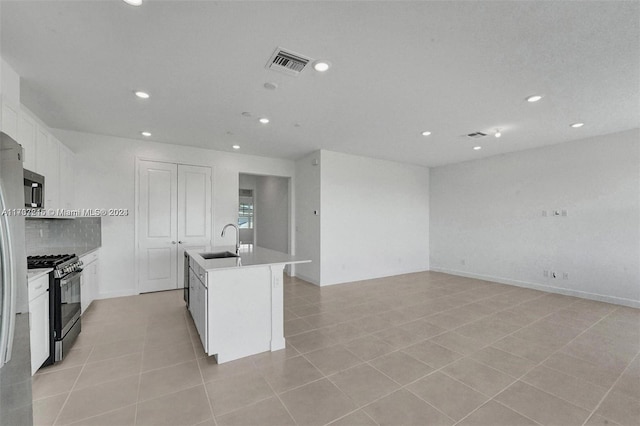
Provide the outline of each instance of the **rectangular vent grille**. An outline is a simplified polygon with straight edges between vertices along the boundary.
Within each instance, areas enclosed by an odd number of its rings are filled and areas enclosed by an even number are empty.
[[[283,48],[278,47],[273,54],[267,63],[266,68],[284,73],[285,74],[293,76],[297,76],[305,67],[309,63],[310,59],[299,54],[284,50]]]
[[[482,132],[475,132],[467,135],[468,137],[476,139],[481,138],[486,136],[488,135]]]

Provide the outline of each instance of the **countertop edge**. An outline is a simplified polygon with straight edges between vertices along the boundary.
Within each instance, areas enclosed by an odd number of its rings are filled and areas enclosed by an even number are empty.
[[[249,262],[241,265],[233,264],[225,264],[231,262],[236,262],[237,258],[210,259],[206,260],[198,253],[203,250],[191,249],[186,250],[186,254],[198,264],[203,269],[208,272],[212,272],[233,269],[241,269],[282,265],[306,263],[310,263],[311,259],[300,259],[288,254],[268,249],[260,248],[255,248],[251,251],[247,252],[240,252],[240,261]],[[257,263],[251,263],[253,256],[262,253],[263,255],[284,256],[288,256],[290,259],[279,259],[272,261],[260,261]],[[234,251],[226,247],[215,247],[206,251]],[[216,262],[215,266],[211,265]]]
[[[54,269],[52,268],[41,268],[37,269],[34,269],[28,270],[27,274],[27,278],[28,282],[32,281],[50,273]]]

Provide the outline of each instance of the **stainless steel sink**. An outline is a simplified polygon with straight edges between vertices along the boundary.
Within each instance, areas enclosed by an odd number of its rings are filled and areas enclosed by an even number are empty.
[[[218,252],[200,253],[201,257],[208,260],[211,259],[232,258],[236,258],[240,256],[236,254],[228,251],[223,251],[225,252]]]

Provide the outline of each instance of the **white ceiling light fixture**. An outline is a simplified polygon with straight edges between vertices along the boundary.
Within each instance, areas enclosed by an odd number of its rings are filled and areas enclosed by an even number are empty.
[[[134,92],[137,97],[143,99],[147,99],[151,96],[146,92],[142,91],[136,91]]]
[[[259,119],[259,122],[263,124],[267,124],[271,121],[268,118],[264,117],[263,117]]]
[[[150,137],[152,134],[150,132],[146,131],[142,131],[141,134],[142,136],[146,137]]]
[[[314,69],[319,72],[323,72],[327,71],[330,67],[331,65],[329,62],[321,60],[316,60],[313,64]]]
[[[423,136],[428,136],[432,134],[430,131],[424,131],[420,134]]]
[[[500,138],[502,135],[501,131],[499,130],[501,129],[496,129],[494,135],[496,138]]]
[[[526,98],[527,102],[528,102],[532,103],[537,102],[542,99],[542,96],[540,95],[533,95]]]
[[[476,146],[472,148],[475,150],[480,150],[483,148],[480,146]]]
[[[571,123],[570,127],[575,128],[579,128],[585,125],[581,122],[577,122],[572,124]]]
[[[240,146],[238,145],[234,145],[231,147],[235,150],[239,150],[240,148]]]
[[[142,4],[142,0],[122,0],[129,5],[134,6],[140,6]]]

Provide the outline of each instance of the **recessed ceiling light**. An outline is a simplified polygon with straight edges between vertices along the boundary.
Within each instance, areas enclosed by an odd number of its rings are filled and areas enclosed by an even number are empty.
[[[423,136],[427,136],[431,135],[431,132],[430,131],[424,131],[421,133]]]
[[[497,138],[500,138],[502,135],[500,129],[496,129],[494,136]]]
[[[536,102],[542,99],[542,96],[540,95],[534,95],[527,97],[526,100],[531,103]]]
[[[151,133],[147,131],[143,131],[142,130],[141,135],[145,137],[150,137],[151,135]]]
[[[326,61],[318,60],[319,61],[315,61],[313,64],[314,69],[319,72],[323,72],[327,71],[330,67],[330,63]]]
[[[235,150],[239,150],[240,148],[240,146],[238,145],[234,145],[231,147]]]
[[[140,6],[142,4],[142,0],[122,0],[126,3],[133,6]]]
[[[475,150],[480,150],[483,148],[480,146],[476,146],[472,148]]]
[[[576,122],[578,123],[574,123],[570,125],[570,127],[575,128],[579,128],[583,126],[585,124],[581,122]]]
[[[147,99],[151,96],[147,93],[142,91],[136,91],[134,92],[136,96],[142,99]]]
[[[271,121],[267,118],[264,117],[259,119],[259,122],[263,124],[267,124]]]

